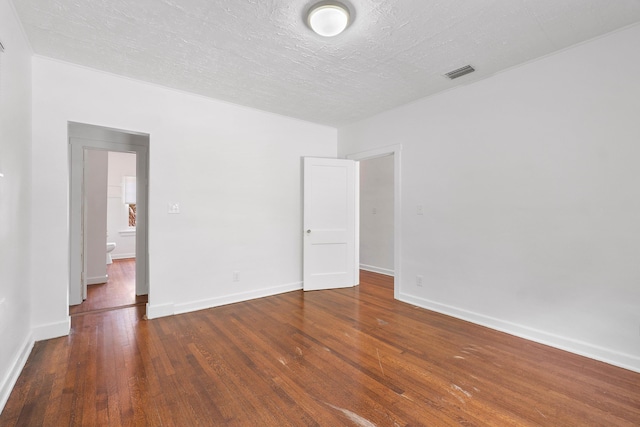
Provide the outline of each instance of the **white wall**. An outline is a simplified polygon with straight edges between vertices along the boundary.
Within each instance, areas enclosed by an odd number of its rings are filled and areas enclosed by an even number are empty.
[[[31,51],[9,1],[0,0],[0,39],[5,47],[5,52],[0,54],[0,172],[5,176],[0,178],[0,402],[1,412],[32,346],[30,330],[30,276],[29,261],[31,185]]]
[[[640,115],[640,54],[640,26],[635,26],[475,83],[407,105],[338,130],[339,152],[343,155],[392,144],[402,144],[402,250],[400,298],[416,304],[640,371]],[[424,275],[424,287],[416,287],[416,275]],[[417,215],[416,206],[424,205],[424,216]]]
[[[87,253],[85,254],[87,265],[86,279],[88,284],[104,283],[107,281],[106,258],[107,208],[107,172],[108,152],[100,150],[86,150],[84,168],[86,176],[84,184],[85,188],[86,225]]]
[[[39,266],[35,277],[34,324],[49,336],[67,332],[68,228],[67,222],[68,198],[67,120],[150,134],[149,241],[150,318],[298,288],[301,284],[301,156],[335,156],[337,133],[334,129],[159,87],[35,56],[33,63],[33,141],[34,197],[33,216],[34,232],[40,237],[33,249],[33,264]],[[168,204],[180,203],[181,214],[168,214]],[[239,282],[232,282],[234,271],[239,271]]]
[[[394,275],[394,159],[392,155],[365,160],[360,162],[360,265],[363,269],[389,275]]]
[[[135,244],[135,228],[128,227],[128,207],[123,202],[122,192],[123,176],[136,176],[136,157],[135,153],[114,152],[108,152],[108,191],[107,214],[107,224],[108,242],[116,242],[116,247],[111,253],[113,259],[131,258],[135,258],[136,245]]]

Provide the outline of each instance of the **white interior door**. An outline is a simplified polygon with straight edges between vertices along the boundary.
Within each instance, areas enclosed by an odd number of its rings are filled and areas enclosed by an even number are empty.
[[[358,220],[359,216],[358,190],[358,163],[352,160],[317,158],[304,158],[304,185],[303,222],[304,226],[303,287],[305,291],[356,286],[359,282]]]

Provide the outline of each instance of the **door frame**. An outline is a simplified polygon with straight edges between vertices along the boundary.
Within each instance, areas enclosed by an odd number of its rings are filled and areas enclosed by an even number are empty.
[[[399,299],[400,294],[401,278],[401,223],[402,214],[401,193],[401,162],[402,144],[393,145],[350,154],[346,155],[344,158],[359,161],[367,160],[390,155],[394,155],[394,299]]]
[[[151,294],[148,279],[148,207],[149,135],[140,133],[80,123],[68,122],[69,155],[69,181],[70,189],[69,202],[70,206],[69,217],[69,254],[70,258],[68,296],[70,305],[80,304],[85,297],[86,281],[85,273],[86,269],[84,253],[85,249],[84,195],[84,150],[90,149],[119,152],[132,152],[136,154],[136,189],[137,193],[136,214],[136,295]]]

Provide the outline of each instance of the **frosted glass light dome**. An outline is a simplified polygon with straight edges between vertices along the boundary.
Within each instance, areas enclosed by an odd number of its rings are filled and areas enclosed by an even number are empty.
[[[308,17],[308,23],[312,30],[318,34],[325,37],[332,37],[337,35],[344,31],[349,23],[349,13],[346,7],[339,3],[335,2],[330,3],[322,2],[311,8]]]

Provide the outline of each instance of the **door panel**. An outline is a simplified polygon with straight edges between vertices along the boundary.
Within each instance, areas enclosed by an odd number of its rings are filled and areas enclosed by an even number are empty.
[[[304,290],[316,290],[356,286],[358,282],[358,194],[357,190],[358,180],[358,164],[351,160],[338,159],[304,158],[304,259],[303,266]]]

